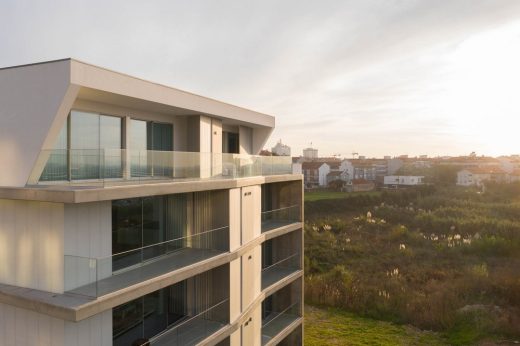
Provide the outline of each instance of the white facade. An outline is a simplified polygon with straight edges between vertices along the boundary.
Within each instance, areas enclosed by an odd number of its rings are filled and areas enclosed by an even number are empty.
[[[413,186],[420,185],[424,184],[424,176],[385,176],[384,179],[384,184],[387,185],[408,186]]]
[[[328,186],[327,185],[327,175],[331,172],[331,168],[327,163],[323,163],[319,168],[318,170],[319,174],[319,186],[324,187]]]
[[[292,164],[292,173],[295,174],[303,174],[302,167],[302,163],[299,163],[297,162]]]
[[[280,141],[273,147],[272,148],[272,153],[278,156],[291,156],[291,148],[287,145],[283,144],[280,139]]]
[[[303,158],[307,160],[313,160],[318,158],[318,149],[310,148],[305,148],[307,149],[303,149]]]
[[[349,180],[353,179],[354,175],[354,167],[351,161],[347,160],[342,160],[340,166],[340,171],[345,172],[348,177]]]

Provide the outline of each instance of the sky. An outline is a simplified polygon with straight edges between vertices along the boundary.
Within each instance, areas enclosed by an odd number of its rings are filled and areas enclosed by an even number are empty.
[[[276,116],[276,128],[265,147],[269,148],[280,139],[291,147],[294,157],[311,144],[324,156],[336,154],[350,158],[353,152],[370,157],[389,155],[465,155],[474,151],[479,155],[520,154],[520,0],[274,0],[138,1],[130,0],[44,1],[0,0],[0,67],[71,57],[90,63]]]

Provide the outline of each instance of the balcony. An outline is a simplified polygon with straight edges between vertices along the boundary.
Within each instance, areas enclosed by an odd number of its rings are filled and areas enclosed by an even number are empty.
[[[96,298],[173,271],[180,269],[225,253],[229,251],[229,226],[214,229],[121,253],[103,258],[91,258],[66,255],[64,264],[65,268],[65,289],[66,293],[76,294]]]
[[[282,310],[276,310],[272,311],[266,310],[263,311],[262,330],[262,345],[267,345],[270,341],[284,330],[296,322],[301,319],[301,305],[299,301],[293,304]]]
[[[292,206],[280,208],[275,210],[265,211],[261,213],[261,229],[262,233],[270,231],[274,229],[290,225],[297,222],[301,222],[301,216],[300,205],[292,205]]]
[[[40,154],[37,166],[34,170],[35,174],[29,181],[29,185],[40,185],[67,184],[83,186],[104,186],[162,181],[174,181],[208,179],[233,179],[247,177],[292,174],[292,161],[290,157],[267,156],[221,153],[211,153],[114,149],[61,149],[59,150],[43,150]]]
[[[291,255],[270,265],[269,265],[262,269],[262,279],[261,286],[263,290],[269,287],[283,279],[299,271],[301,267],[300,253],[295,253]]]
[[[176,345],[183,346],[195,345],[216,332],[228,324],[226,320],[229,308],[229,299],[226,299],[199,313],[183,321],[172,328],[167,330],[151,339],[150,344],[154,346],[172,346]]]

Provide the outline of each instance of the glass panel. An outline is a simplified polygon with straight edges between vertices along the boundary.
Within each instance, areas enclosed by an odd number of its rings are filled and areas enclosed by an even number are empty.
[[[40,178],[40,181],[51,181],[68,180],[68,153],[67,149],[68,143],[68,121],[66,121],[59,134],[54,149],[50,153],[48,160]]]
[[[143,246],[146,246],[161,243],[167,240],[165,232],[164,203],[164,197],[162,196],[143,198]],[[144,249],[143,255],[143,259],[147,259],[159,256],[159,255],[164,254],[164,252],[161,246],[154,246]]]
[[[131,345],[136,340],[142,338],[143,322],[143,298],[139,298],[114,308],[113,311],[113,346],[126,346]]]
[[[149,338],[154,336],[167,328],[168,322],[168,289],[162,289],[144,296],[144,337]]]
[[[180,321],[186,317],[187,313],[187,305],[186,282],[182,281],[174,285],[169,288],[168,303],[168,327]]]
[[[112,202],[112,253],[117,256],[113,256],[113,270],[116,271],[120,269],[134,265],[141,262],[142,256],[141,251],[129,251],[131,250],[141,248],[143,243],[142,234],[142,200],[138,198],[134,199],[118,200]]]
[[[121,138],[122,133],[121,128],[121,118],[117,117],[100,115],[100,146],[103,150],[104,163],[103,161],[104,172],[103,176],[106,178],[122,178],[122,171]]]
[[[164,151],[173,151],[173,127],[171,124],[157,123],[153,123],[153,141],[152,146],[148,148],[149,150]]]
[[[100,157],[99,146],[99,114],[74,111],[71,114],[70,124],[71,128],[70,133],[70,143],[71,155],[70,162],[71,180],[95,179],[99,178]]]
[[[136,120],[132,119],[130,129],[130,139],[129,143],[131,152],[131,175],[135,177],[147,176],[147,125],[146,121]]]

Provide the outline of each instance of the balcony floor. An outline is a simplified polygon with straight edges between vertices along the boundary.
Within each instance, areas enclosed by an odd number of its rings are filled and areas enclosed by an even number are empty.
[[[174,345],[184,346],[195,345],[209,336],[213,334],[226,325],[216,321],[206,320],[198,320],[195,322],[188,322],[190,326],[181,326],[166,332],[162,335],[151,342],[151,345],[156,346],[176,346]]]
[[[272,267],[262,272],[262,282],[261,286],[262,290],[267,288],[279,281],[289,276],[294,273],[299,271],[300,269],[296,267]]]
[[[139,267],[122,272],[100,280],[96,282],[73,289],[66,292],[90,297],[97,297],[105,295],[164,274],[173,271],[186,267],[198,262],[203,261],[226,252],[222,251],[207,249],[185,248],[175,252],[150,261]]]
[[[270,323],[266,327],[262,327],[262,345],[266,345],[269,341],[281,332],[286,328],[299,319],[301,318],[297,315],[285,314],[276,316],[272,321],[266,323]]]

